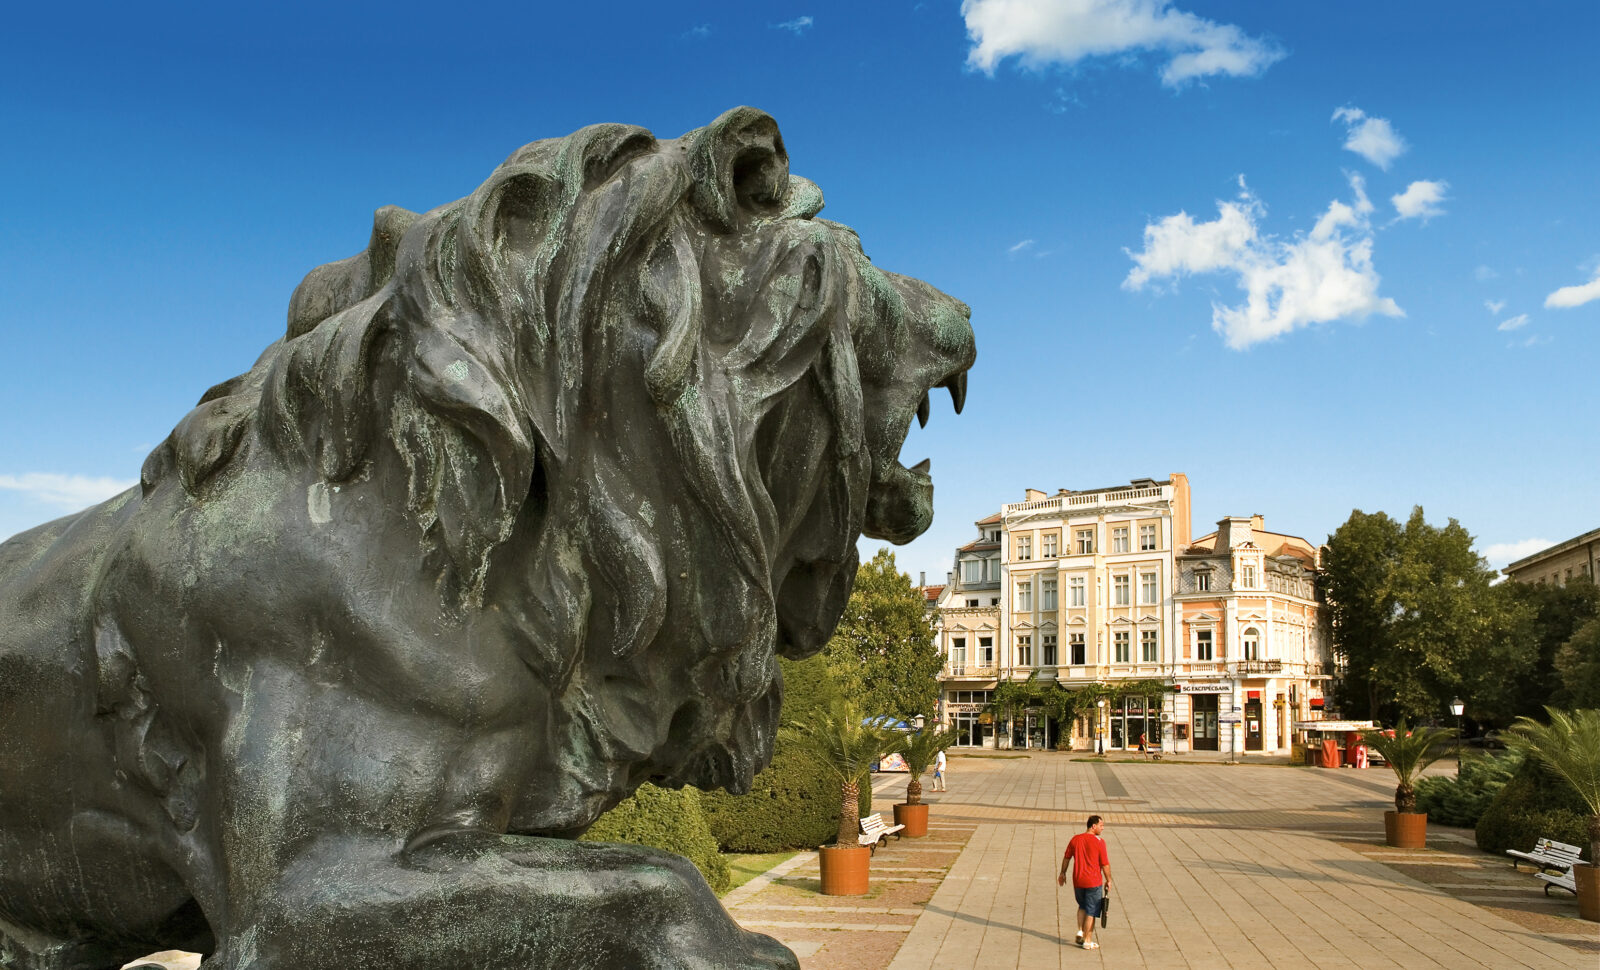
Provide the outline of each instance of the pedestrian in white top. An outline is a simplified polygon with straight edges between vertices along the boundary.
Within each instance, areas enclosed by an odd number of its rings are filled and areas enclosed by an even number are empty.
[[[936,755],[934,763],[934,771],[931,791],[947,791],[945,776],[947,761],[945,752],[941,750]]]

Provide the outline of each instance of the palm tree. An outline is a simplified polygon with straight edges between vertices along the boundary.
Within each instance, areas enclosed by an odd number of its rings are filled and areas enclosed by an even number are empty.
[[[922,791],[920,779],[934,761],[938,753],[949,748],[955,742],[955,734],[929,726],[906,737],[901,752],[911,776],[906,789],[906,804],[911,805],[919,804]]]
[[[1567,712],[1545,707],[1550,723],[1545,725],[1521,716],[1504,735],[1506,744],[1540,761],[1569,783],[1584,801],[1590,812],[1588,831],[1591,865],[1600,866],[1600,709],[1583,709]]]
[[[851,702],[839,700],[826,710],[815,713],[806,722],[786,727],[786,735],[841,782],[840,811],[836,844],[842,847],[856,844],[855,834],[859,823],[858,810],[861,779],[881,756],[902,750],[904,735],[899,731],[865,722],[859,710]]]
[[[1391,732],[1363,731],[1363,741],[1379,753],[1395,773],[1398,781],[1395,796],[1396,811],[1400,813],[1416,813],[1416,797],[1414,782],[1423,770],[1448,752],[1447,741],[1452,736],[1450,731],[1438,728],[1419,726],[1409,729],[1403,717]]]

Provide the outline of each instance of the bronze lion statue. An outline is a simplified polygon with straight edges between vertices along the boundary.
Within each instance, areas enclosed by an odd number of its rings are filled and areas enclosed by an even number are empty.
[[[0,546],[0,966],[25,970],[101,970],[168,946],[200,951],[216,970],[795,967],[788,949],[735,925],[685,859],[640,847],[574,841],[595,818],[646,781],[742,791],[770,756],[782,694],[776,656],[809,656],[831,635],[855,577],[859,534],[904,543],[928,528],[932,493],[927,467],[904,468],[897,456],[913,416],[926,421],[930,389],[947,387],[959,412],[975,350],[966,306],[921,282],[875,269],[851,229],[819,218],[821,191],[794,175],[774,120],[741,107],[673,141],[625,124],[598,125],[518,149],[472,195],[424,214],[382,208],[364,253],[311,271],[291,298],[287,330],[246,373],[211,388],[144,463],[140,485],[96,507],[18,535]]]

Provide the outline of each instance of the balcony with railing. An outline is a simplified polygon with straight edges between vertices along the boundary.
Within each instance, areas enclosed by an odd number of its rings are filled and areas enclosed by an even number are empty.
[[[1133,502],[1161,501],[1167,498],[1164,488],[1160,486],[1122,489],[1111,491],[1052,496],[1044,499],[1002,505],[1002,514],[1007,516],[1022,513],[1036,514],[1053,512],[1064,514],[1093,510],[1099,507],[1123,505]]]
[[[968,664],[964,663],[958,664],[952,663],[945,666],[942,673],[942,679],[971,679],[992,680],[997,678],[1000,669],[994,665]]]

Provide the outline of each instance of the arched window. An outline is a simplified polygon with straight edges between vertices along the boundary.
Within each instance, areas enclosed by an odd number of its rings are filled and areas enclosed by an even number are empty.
[[[1260,648],[1260,635],[1258,629],[1254,627],[1249,627],[1242,634],[1244,660],[1252,661],[1262,659]]]

